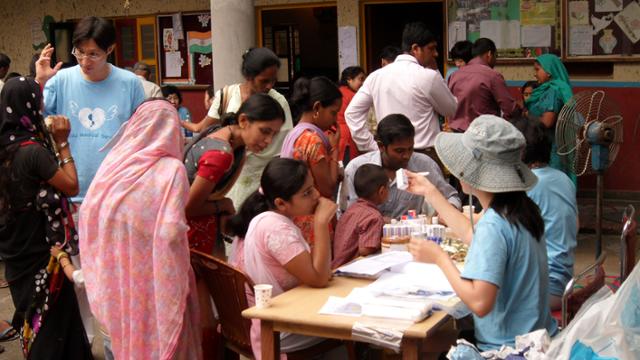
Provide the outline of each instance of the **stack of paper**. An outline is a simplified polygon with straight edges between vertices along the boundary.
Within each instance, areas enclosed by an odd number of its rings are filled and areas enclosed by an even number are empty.
[[[362,316],[419,322],[428,316],[431,312],[432,306],[432,302],[424,299],[420,301],[397,299],[382,297],[377,296],[366,288],[355,288],[347,297],[343,298],[331,296],[319,312],[321,314],[351,316]]]
[[[401,251],[394,251],[385,253],[355,261],[338,268],[334,273],[338,276],[343,276],[367,278],[376,278],[383,272],[395,266],[405,264],[413,260],[412,256],[409,252]]]

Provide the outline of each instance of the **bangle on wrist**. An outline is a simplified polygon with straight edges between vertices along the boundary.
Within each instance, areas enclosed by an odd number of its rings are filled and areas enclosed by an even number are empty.
[[[66,252],[62,251],[56,256],[56,259],[59,263],[61,260],[61,258],[67,258],[68,260],[68,254]]]
[[[56,145],[58,149],[62,149],[69,146],[69,143],[66,141],[63,142],[58,144],[56,144]]]
[[[61,165],[63,166],[68,163],[70,163],[74,162],[74,160],[72,156],[68,156],[70,157],[67,157],[63,159],[62,158]]]

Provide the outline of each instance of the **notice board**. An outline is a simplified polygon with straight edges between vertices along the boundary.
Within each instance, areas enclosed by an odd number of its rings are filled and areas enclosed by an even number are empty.
[[[579,59],[618,60],[640,60],[640,6],[636,0],[572,0],[567,2],[565,11],[566,39],[566,58],[573,60]]]
[[[213,80],[211,25],[211,18],[209,10],[200,12],[158,15],[157,20],[158,37],[159,71],[161,84],[188,85],[202,85],[211,84]]]
[[[563,37],[561,17],[562,5],[560,0],[447,0],[447,54],[457,41],[468,40],[472,42],[482,37],[489,38],[495,42],[498,49],[498,61],[509,59],[515,60],[531,58],[547,53],[551,53],[561,56],[562,52]]]

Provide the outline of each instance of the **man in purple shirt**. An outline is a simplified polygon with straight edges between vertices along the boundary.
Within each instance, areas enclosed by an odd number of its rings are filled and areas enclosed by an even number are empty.
[[[487,38],[480,38],[474,42],[472,50],[474,58],[463,67],[451,75],[448,85],[452,94],[458,99],[458,105],[455,115],[449,119],[449,127],[455,132],[464,132],[475,118],[484,114],[490,114],[509,119],[520,114],[521,110],[509,92],[504,79],[502,75],[492,68],[495,66],[497,56],[495,43]]]

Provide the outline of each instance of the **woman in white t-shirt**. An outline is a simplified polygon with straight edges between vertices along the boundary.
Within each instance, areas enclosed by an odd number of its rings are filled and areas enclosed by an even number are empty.
[[[273,160],[266,166],[260,181],[261,188],[250,196],[237,214],[226,225],[237,238],[231,262],[244,270],[254,283],[272,284],[274,296],[302,284],[314,287],[327,287],[331,274],[331,246],[329,234],[329,224],[338,206],[328,199],[321,197],[314,185],[313,178],[304,162],[292,159],[278,158]],[[281,351],[285,353],[305,349],[320,342],[324,339],[285,333],[281,333]],[[314,228],[316,241],[314,248],[310,249],[300,230],[292,221],[293,216],[314,214],[315,218]],[[260,320],[252,320],[251,337],[253,351],[257,360],[261,357],[260,338]],[[252,294],[248,294],[248,302],[252,306],[255,302]]]
[[[259,154],[248,152],[245,164],[234,186],[227,195],[233,202],[235,208],[239,208],[247,197],[258,189],[260,176],[265,167],[270,160],[279,155],[283,140],[289,130],[293,127],[290,109],[286,98],[273,88],[276,82],[280,61],[276,54],[267,48],[254,48],[248,50],[243,56],[241,71],[245,81],[241,83],[226,86],[216,92],[210,108],[206,117],[198,123],[181,122],[182,126],[192,132],[200,132],[212,125],[218,123],[224,113],[237,111],[242,103],[252,95],[256,93],[263,93],[267,94],[279,103],[285,114],[285,121],[279,133],[268,147]]]

